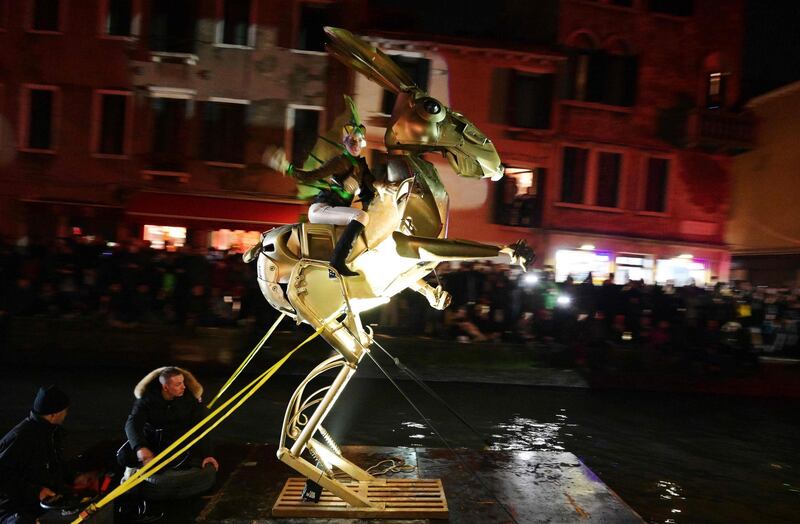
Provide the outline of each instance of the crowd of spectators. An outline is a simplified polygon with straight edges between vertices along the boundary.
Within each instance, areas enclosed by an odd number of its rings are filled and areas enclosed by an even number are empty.
[[[799,290],[761,288],[742,283],[734,287],[720,282],[711,287],[650,285],[635,280],[623,285],[613,284],[613,276],[600,285],[593,285],[591,276],[580,282],[554,282],[552,271],[523,272],[507,265],[482,262],[463,262],[459,264],[443,264],[429,278],[431,285],[441,285],[452,294],[452,306],[441,312],[428,307],[426,298],[407,290],[380,309],[363,314],[365,322],[378,325],[378,333],[444,338],[464,342],[546,343],[590,348],[602,345],[635,345],[665,353],[711,347],[750,353],[760,351],[798,355]],[[174,251],[154,250],[139,240],[115,246],[99,240],[75,239],[60,239],[51,245],[0,244],[0,317],[44,315],[64,317],[94,316],[116,327],[134,327],[143,323],[224,327],[251,324],[262,325],[275,315],[258,290],[254,266],[243,263],[240,255],[208,249],[181,248]]]

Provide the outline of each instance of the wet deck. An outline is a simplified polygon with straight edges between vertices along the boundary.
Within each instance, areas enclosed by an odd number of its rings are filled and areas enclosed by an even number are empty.
[[[365,468],[387,458],[398,457],[417,468],[414,472],[397,473],[392,477],[438,478],[442,480],[449,508],[450,522],[491,523],[517,522],[522,523],[552,523],[581,522],[604,523],[642,523],[642,519],[573,454],[565,452],[542,452],[458,450],[464,464],[478,473],[483,483],[493,491],[493,496],[447,449],[345,446],[343,450],[346,457]],[[316,524],[358,522],[354,519],[330,519],[272,518],[272,508],[287,478],[297,475],[276,459],[274,445],[251,446],[245,459],[241,461],[198,517],[197,522],[212,524],[289,523],[312,522]],[[375,523],[404,522],[428,522],[424,520],[381,520],[370,520]],[[503,507],[513,515],[512,519]]]

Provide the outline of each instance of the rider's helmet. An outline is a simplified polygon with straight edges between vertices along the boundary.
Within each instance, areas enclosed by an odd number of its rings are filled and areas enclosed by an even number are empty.
[[[365,126],[361,123],[357,108],[353,100],[349,96],[344,95],[345,102],[349,110],[350,116],[349,120],[345,125],[343,129],[343,137],[342,142],[348,153],[356,157],[360,156],[362,150],[366,145],[366,131]]]

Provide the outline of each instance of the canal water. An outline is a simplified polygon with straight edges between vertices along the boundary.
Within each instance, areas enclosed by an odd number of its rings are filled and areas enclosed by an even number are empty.
[[[649,523],[768,523],[800,522],[800,405],[797,401],[763,400],[643,393],[600,393],[588,390],[457,383],[431,383],[432,387],[491,441],[493,449],[572,451]],[[132,399],[132,388],[143,371],[114,369],[11,370],[7,367],[0,372],[0,431],[5,432],[25,415],[38,383],[57,382],[72,395],[73,403],[66,426],[72,451],[104,439],[121,439],[124,421]],[[341,397],[326,427],[341,444],[438,447],[446,446],[387,380],[354,379]],[[276,442],[285,405],[300,377],[278,376],[213,433],[217,442]],[[411,382],[399,383],[453,447],[481,448],[483,442]],[[208,400],[224,380],[224,376],[203,377]]]

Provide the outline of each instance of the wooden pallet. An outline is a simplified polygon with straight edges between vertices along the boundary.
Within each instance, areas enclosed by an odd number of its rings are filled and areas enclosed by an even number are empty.
[[[272,516],[277,517],[348,518],[391,518],[402,519],[407,518],[448,519],[449,512],[441,480],[437,479],[377,479],[370,481],[352,481],[344,484],[365,496],[375,506],[371,507],[352,507],[325,489],[318,503],[302,501],[301,494],[306,482],[305,478],[292,477],[288,479],[275,504],[272,509]]]

